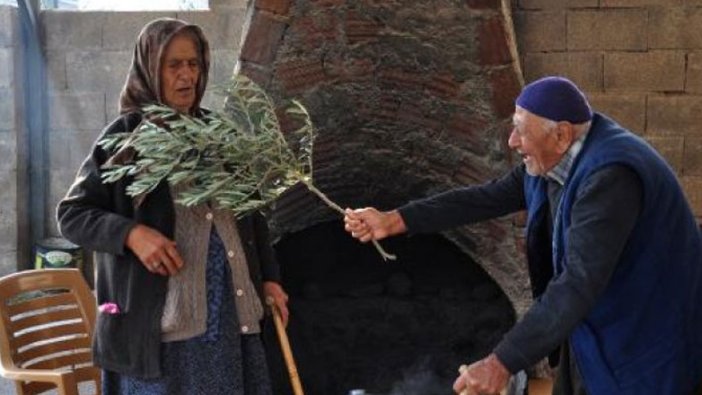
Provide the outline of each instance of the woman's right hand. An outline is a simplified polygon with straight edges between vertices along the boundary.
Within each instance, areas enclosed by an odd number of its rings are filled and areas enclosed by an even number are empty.
[[[126,246],[139,258],[141,262],[150,272],[159,274],[164,276],[177,274],[183,265],[183,260],[176,248],[176,243],[163,235],[157,230],[141,224],[138,224],[129,231],[126,241]]]

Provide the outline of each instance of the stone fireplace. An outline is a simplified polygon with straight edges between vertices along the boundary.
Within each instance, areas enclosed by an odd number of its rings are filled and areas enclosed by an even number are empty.
[[[514,98],[522,85],[507,0],[255,0],[250,3],[237,70],[263,85],[278,103],[297,98],[308,108],[318,132],[313,152],[315,185],[342,207],[373,206],[384,210],[453,187],[484,182],[503,173],[512,165],[506,144]],[[443,234],[402,236],[383,241],[384,248],[399,257],[396,262],[384,262],[371,246],[358,243],[344,232],[341,218],[303,188],[293,188],[278,201],[271,219],[286,288],[290,294],[291,321],[288,332],[306,395],[346,394],[353,388],[364,388],[370,394],[446,394],[460,364],[485,356],[530,302],[516,218],[504,218],[460,228]],[[266,335],[277,394],[289,393],[286,374],[273,332]]]
[[[359,244],[342,230],[341,222],[335,220],[314,225],[285,237],[276,246],[281,259],[284,284],[291,297],[290,305],[291,319],[288,329],[291,345],[306,394],[348,394],[351,389],[364,388],[369,394],[416,395],[448,394],[459,364],[485,356],[514,322],[515,312],[507,297],[483,269],[453,243],[440,235],[419,235],[395,238],[382,244],[398,256],[398,262],[383,262],[373,247]],[[268,328],[266,340],[269,351],[269,360],[276,379],[276,394],[290,394],[286,371],[272,327]]]

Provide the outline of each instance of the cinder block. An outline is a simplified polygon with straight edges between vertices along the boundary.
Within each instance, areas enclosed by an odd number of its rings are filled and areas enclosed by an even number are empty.
[[[49,177],[49,186],[47,191],[46,204],[46,212],[54,215],[47,215],[45,219],[45,225],[47,230],[56,230],[58,227],[55,218],[54,220],[57,205],[66,195],[75,178],[75,172],[72,176],[70,173],[63,171],[60,172],[51,170]]]
[[[675,6],[683,5],[686,0],[601,0],[601,8],[628,7],[633,7],[654,6],[658,7]]]
[[[16,248],[10,248],[6,249],[0,248],[0,276],[3,276],[17,272],[19,268],[18,265],[18,256]]]
[[[616,121],[626,128],[635,133],[641,135],[645,133],[646,98],[645,94],[615,94],[595,93],[591,94],[588,92],[587,96],[594,110],[603,113]]]
[[[66,51],[62,50],[46,50],[46,67],[48,88],[52,90],[62,91],[67,88],[66,75]]]
[[[48,123],[50,130],[58,130],[62,129],[73,130],[100,130],[104,127],[106,122],[105,115],[105,94],[101,92],[86,93],[58,92],[49,95],[49,115],[50,119]]]
[[[582,10],[568,11],[567,40],[569,50],[620,50],[641,51],[647,49],[647,9],[632,9],[592,10]]]
[[[683,158],[685,143],[683,136],[671,136],[647,135],[645,138],[668,163],[675,171],[679,178],[683,173]]]
[[[598,52],[569,52],[568,57],[568,76],[572,77],[577,84],[588,92],[597,92],[603,90],[603,75],[602,71],[603,65],[603,56]]]
[[[215,86],[213,85],[220,85],[230,79],[233,74],[236,63],[238,58],[239,52],[235,50],[218,50],[212,52],[212,62],[209,76],[208,91]]]
[[[603,85],[602,66],[603,60],[602,55],[598,52],[558,52],[540,53],[526,53],[524,61],[524,71],[526,81],[532,81],[545,76],[552,75],[559,75],[564,76],[572,80],[580,87],[585,90],[593,92],[601,91]]]
[[[246,10],[247,5],[248,1],[246,0],[209,0],[209,8],[215,12],[223,12]]]
[[[48,148],[47,146],[49,166],[52,170],[66,172],[74,174],[78,169],[80,165],[89,154],[95,140],[99,135],[98,131],[50,130],[48,138]]]
[[[45,224],[47,232],[56,232],[57,228],[56,216],[55,214],[57,205],[65,196],[68,190],[72,184],[75,178],[77,168],[70,171],[63,169],[58,170],[52,169],[49,172],[49,177],[46,201],[46,220]]]
[[[649,48],[656,49],[689,49],[702,48],[702,31],[692,26],[702,26],[702,8],[684,7],[651,7],[649,10]]]
[[[43,26],[44,38],[44,44],[47,49],[69,49],[73,48],[80,49],[98,48],[102,46],[102,29],[105,19],[105,13],[101,12],[82,12],[64,11],[44,10],[41,14],[40,18]]]
[[[15,48],[11,47],[5,48],[0,48],[0,88],[10,88],[14,86],[14,64]]]
[[[245,17],[245,10],[237,10],[239,11],[227,12],[195,11],[187,12],[178,12],[177,17],[200,26],[205,34],[210,44],[210,48],[219,50],[226,49],[238,49],[240,46]]]
[[[71,91],[76,92],[105,91],[109,89],[121,89],[125,81],[131,62],[132,54],[128,51],[104,51],[97,50],[93,51],[70,51],[66,55],[67,88]]]
[[[518,12],[514,14],[514,22],[516,35],[520,52],[557,51],[566,49],[566,11],[530,11],[528,12]]]
[[[47,215],[45,218],[45,231],[50,235],[57,235],[61,233],[58,230],[58,225],[57,220],[55,215]],[[61,199],[57,200],[50,200],[50,207],[48,212],[54,212],[57,206]]]
[[[702,137],[689,137],[685,139],[683,173],[686,176],[702,176]]]
[[[0,47],[15,47],[19,42],[19,24],[17,7],[6,5],[0,5]]]
[[[7,129],[14,128],[16,124],[15,109],[16,97],[15,99],[14,89],[10,88],[0,88],[0,122],[2,129]]]
[[[66,169],[51,169],[49,173],[48,204],[48,212],[54,212],[55,209],[59,201],[65,197],[68,190],[72,184],[75,178],[77,168],[73,171],[69,171]]]
[[[702,93],[702,51],[698,52],[692,52],[687,55],[687,71],[685,91],[689,93],[695,93],[699,94]]]
[[[218,93],[222,86],[229,81],[234,71],[238,56],[238,51],[230,50],[217,50],[212,53],[212,62],[210,70],[208,86],[200,106],[215,110],[222,108],[224,97]]]
[[[699,126],[702,125],[702,97],[698,96],[675,95],[665,96],[652,95],[648,97],[647,106],[647,130],[657,134],[684,135],[690,137],[702,137],[702,131]]]
[[[696,176],[684,176],[682,179],[682,183],[685,193],[687,199],[696,217],[702,217],[702,177]]]
[[[17,216],[16,212],[17,196],[17,173],[14,171],[4,171],[0,172],[0,185],[3,185],[2,199],[0,199],[0,250],[16,249],[17,243]]]
[[[106,106],[106,124],[108,124],[117,117],[119,116],[119,103],[120,99],[121,87],[116,89],[110,89],[106,91],[106,96],[105,100]]]
[[[17,144],[16,135],[14,130],[4,130],[0,132],[0,159],[0,172],[15,171],[17,168]]]
[[[681,51],[653,51],[649,52],[637,53],[628,52],[604,53],[604,90],[646,91],[669,92],[684,92],[685,66],[685,53]]]
[[[573,79],[569,76],[567,76],[568,70],[568,52],[530,52],[525,54],[524,53],[522,67],[525,78],[525,82],[530,82],[542,77],[550,75],[561,75]]]
[[[103,38],[102,43],[102,47],[108,50],[115,51],[128,50],[131,56],[136,40],[143,27],[149,22],[158,18],[165,17],[176,18],[176,12],[111,12],[105,14],[102,30]]]
[[[519,7],[523,9],[543,9],[548,10],[570,8],[581,8],[598,7],[598,0],[519,0]]]

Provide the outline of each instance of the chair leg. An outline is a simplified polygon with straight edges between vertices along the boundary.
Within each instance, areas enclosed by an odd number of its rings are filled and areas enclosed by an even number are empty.
[[[96,395],[101,395],[102,393],[101,382],[101,378],[102,378],[100,374],[99,373],[94,381],[96,388]]]
[[[25,395],[27,394],[25,390],[24,389],[23,382],[21,381],[14,381],[15,386],[17,394],[20,395]]]
[[[58,395],[79,395],[77,383],[73,374],[66,374],[61,377],[61,382],[58,386]]]

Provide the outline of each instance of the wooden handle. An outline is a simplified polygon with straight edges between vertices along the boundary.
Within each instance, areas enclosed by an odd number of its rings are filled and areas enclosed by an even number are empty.
[[[304,395],[300,379],[292,353],[288,337],[279,311],[272,298],[267,298],[266,302],[271,308],[276,331],[283,355],[290,379],[294,395]]]
[[[461,365],[458,370],[460,374],[462,374],[468,369],[468,365]],[[458,395],[469,395],[468,389],[466,388]],[[506,388],[499,392],[500,395],[507,395],[507,390]]]

